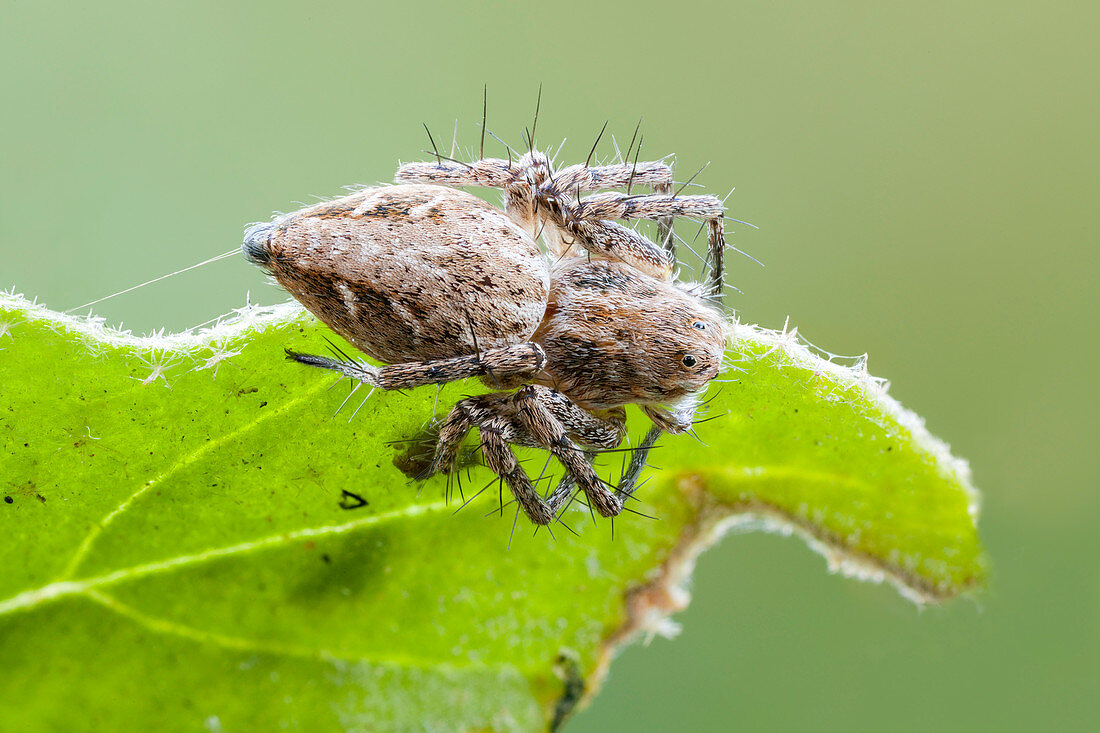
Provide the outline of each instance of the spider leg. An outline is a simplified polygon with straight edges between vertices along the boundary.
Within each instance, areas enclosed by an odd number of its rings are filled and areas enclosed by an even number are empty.
[[[554,173],[554,187],[561,193],[574,194],[578,192],[623,188],[634,185],[642,185],[655,189],[666,186],[670,194],[673,181],[672,167],[662,161],[629,163],[601,166],[574,165],[566,167]]]
[[[550,195],[571,195],[579,199],[582,192],[621,188],[630,190],[634,185],[649,186],[657,195],[671,195],[673,191],[673,172],[671,166],[662,161],[636,162],[602,166],[573,165],[554,173],[553,183],[545,186],[543,193]],[[675,243],[672,236],[674,217],[670,215],[656,218],[658,233],[658,243],[668,252],[670,261],[675,263]]]
[[[572,238],[558,253],[562,257],[575,253],[573,244],[593,255],[619,259],[652,276],[667,281],[672,279],[675,262],[672,223],[675,217],[682,216],[703,219],[708,229],[710,269],[705,287],[709,296],[720,296],[724,283],[724,253],[726,248],[722,224],[723,203],[714,196],[680,196],[661,194],[631,196],[612,192],[597,193],[583,201],[574,201],[566,196],[540,194],[536,201],[537,212],[563,234],[559,239]],[[614,220],[653,220],[658,222],[659,231],[664,237],[664,246],[659,246],[640,233],[613,221]]]
[[[590,448],[613,449],[620,444],[626,435],[625,411],[622,407],[609,410],[601,417],[579,407],[563,393],[555,389],[539,385],[531,385],[539,402],[563,425],[569,436],[583,446]]]
[[[637,480],[647,464],[648,455],[658,439],[665,433],[659,424],[654,424],[637,447],[630,449],[631,457],[629,464],[624,470],[614,494],[625,505],[638,487]],[[576,480],[572,474],[566,473],[547,500],[556,515],[573,494],[577,486]],[[590,450],[585,456],[590,464],[598,453]]]
[[[576,480],[572,474],[567,471],[553,491],[547,498],[547,502],[560,521],[560,514],[564,508],[568,507],[568,503],[578,490]],[[594,461],[596,453],[592,452],[586,452],[585,456],[590,465]]]
[[[639,232],[611,221],[581,221],[570,218],[569,204],[564,204],[560,226],[580,248],[592,255],[597,255],[626,262],[636,269],[666,282],[672,280],[675,262],[674,256],[669,250],[663,249]]]
[[[622,503],[606,486],[593,469],[587,453],[570,438],[568,429],[553,413],[546,403],[550,390],[529,384],[516,392],[513,398],[516,410],[516,422],[538,445],[546,448],[554,455],[585,494],[590,504],[602,517],[617,516],[622,510]],[[621,426],[611,425],[607,429],[607,435],[618,435],[621,440]],[[554,499],[559,505],[562,500],[555,491]],[[550,508],[557,509],[554,503],[549,503]]]
[[[544,366],[546,357],[541,347],[533,342],[485,350],[472,354],[445,359],[403,363],[379,367],[351,359],[344,361],[286,350],[287,357],[300,363],[330,369],[369,385],[388,390],[407,389],[430,384],[440,384],[472,377],[485,377],[499,383],[507,384],[526,379],[537,373]]]
[[[519,464],[513,452],[504,437],[507,426],[501,424],[502,420],[495,420],[479,427],[482,439],[482,451],[489,468],[506,482],[520,506],[531,521],[539,526],[548,524],[554,519],[554,514],[550,507],[534,487],[530,479]]]
[[[667,253],[671,262],[676,263],[676,244],[674,236],[674,226],[675,218],[672,216],[663,216],[657,218],[658,241]],[[658,195],[668,195],[672,194],[672,186],[670,182],[669,184],[661,184],[653,187],[654,193]]]
[[[521,169],[513,162],[501,159],[486,158],[467,164],[441,158],[435,162],[415,162],[401,165],[395,175],[395,183],[418,183],[451,186],[473,186],[495,188],[505,188],[516,181],[521,173]]]
[[[460,446],[470,430],[476,427],[480,434],[480,449],[488,467],[508,485],[518,504],[531,521],[538,525],[546,525],[554,519],[554,512],[539,493],[521,466],[510,446],[514,444],[533,447],[543,447],[540,440],[533,435],[517,416],[514,393],[492,393],[463,399],[456,404],[442,424],[433,460],[423,478],[440,472],[453,473],[455,459]]]
[[[685,217],[705,220],[708,231],[708,259],[710,267],[706,285],[708,294],[717,296],[721,294],[724,284],[724,256],[726,247],[723,228],[723,216],[724,206],[720,198],[708,195],[679,196],[664,194],[642,195],[628,195],[610,192],[597,193],[582,201],[568,206],[570,215],[579,221],[592,222],[599,226],[611,220],[658,220],[670,217]]]
[[[591,449],[614,450],[626,436],[625,410],[618,408],[610,410],[603,416],[598,416],[579,407],[558,390],[536,385],[539,400],[566,429],[569,435],[578,443]],[[567,471],[553,491],[546,499],[556,516],[571,498],[578,487],[573,474]],[[584,457],[590,466],[600,451],[585,450]]]
[[[661,161],[638,162],[603,166],[573,165],[554,173],[544,153],[532,150],[516,161],[486,158],[468,164],[441,156],[436,152],[437,162],[408,163],[399,167],[394,180],[399,183],[423,183],[452,186],[473,186],[499,188],[505,191],[506,213],[535,239],[544,233],[537,212],[536,199],[541,203],[546,199],[578,195],[583,192],[613,188],[629,188],[636,184],[651,187],[656,194],[671,198],[673,181],[671,166]],[[664,270],[664,263],[675,263],[675,245],[672,230],[675,212],[655,217],[658,228],[658,239],[667,254],[656,266]],[[548,247],[560,256],[568,249],[557,232],[547,231]],[[555,222],[560,231],[561,222]]]
[[[401,165],[395,175],[395,183],[419,183],[454,186],[470,186],[505,188],[521,179],[530,162],[485,158],[467,164],[441,157],[435,162],[412,162]],[[619,188],[625,188],[629,185],[641,185],[653,188],[668,186],[667,192],[671,194],[672,169],[666,162],[655,161],[601,166],[573,165],[552,173],[553,185],[562,192],[572,193]],[[534,150],[530,155],[535,163],[546,157]]]
[[[632,454],[630,463],[620,480],[619,485],[615,493],[624,504],[633,494],[637,487],[636,482],[641,472],[646,466],[649,452],[664,432],[661,426],[654,424],[646,434],[636,450]]]
[[[450,472],[453,468],[458,451],[469,432],[476,423],[487,422],[492,415],[490,407],[492,394],[461,399],[448,414],[441,426],[432,461],[428,468],[419,478],[424,479],[441,472]]]

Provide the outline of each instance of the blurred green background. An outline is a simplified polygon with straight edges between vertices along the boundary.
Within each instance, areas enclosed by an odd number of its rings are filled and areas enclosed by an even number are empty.
[[[602,694],[568,726],[573,733],[602,730],[1096,730],[1100,716],[1100,595],[1097,470],[1096,308],[1100,100],[1097,2],[563,3],[8,2],[0,5],[0,282],[62,310],[235,248],[244,224],[354,184],[389,180],[397,161],[423,158],[425,121],[446,149],[457,117],[459,142],[477,149],[482,84],[489,87],[489,127],[516,146],[544,84],[539,140],[565,143],[565,160],[583,159],[605,119],[621,141],[643,115],[644,157],[677,153],[681,180],[709,160],[698,181],[729,199],[731,214],[761,227],[730,226],[730,239],[768,266],[731,254],[732,304],[745,320],[778,328],[788,316],[810,340],[836,353],[870,353],[871,371],[893,380],[892,393],[970,460],[986,501],[981,525],[995,569],[990,589],[977,598],[919,611],[888,589],[826,575],[823,561],[795,540],[763,535],[734,535],[702,558],[680,639],[627,648],[614,664]],[[244,303],[284,299],[245,261],[232,258],[99,305],[97,312],[136,330],[193,325]]]

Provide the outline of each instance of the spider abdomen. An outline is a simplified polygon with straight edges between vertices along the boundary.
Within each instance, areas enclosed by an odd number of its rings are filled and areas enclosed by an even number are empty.
[[[384,363],[442,359],[528,341],[543,318],[549,291],[547,260],[533,240],[502,212],[468,193],[426,184],[362,189],[348,196],[314,205],[249,229],[243,249],[251,261],[262,266],[307,309],[362,351]]]

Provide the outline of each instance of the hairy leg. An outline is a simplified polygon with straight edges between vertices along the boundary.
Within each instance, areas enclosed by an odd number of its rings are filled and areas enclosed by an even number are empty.
[[[533,486],[530,479],[519,464],[505,437],[508,427],[506,420],[497,419],[479,427],[482,443],[482,451],[488,467],[506,482],[524,512],[533,523],[540,525],[547,525],[554,520],[554,511]]]
[[[672,168],[664,162],[654,161],[634,164],[629,163],[601,166],[572,165],[554,172],[553,177],[553,186],[562,193],[569,194],[619,188],[624,189],[638,185],[650,187],[656,191],[659,187],[668,187],[671,193],[672,177]]]
[[[342,361],[316,355],[304,354],[287,350],[287,357],[300,363],[330,369],[375,387],[386,389],[407,389],[430,384],[441,384],[473,377],[483,377],[493,386],[506,387],[527,379],[542,369],[546,358],[540,346],[532,342],[482,351],[477,354],[437,360],[390,365],[379,367],[353,360]]]
[[[525,389],[536,398],[565,429],[569,436],[585,447],[609,449],[615,448],[626,435],[624,408],[614,408],[597,415],[580,407],[559,390],[540,385],[528,385]]]
[[[550,522],[568,495],[556,495],[548,501],[542,498],[516,460],[510,444],[547,449],[562,465],[571,480],[570,487],[579,486],[584,490],[592,507],[603,516],[615,516],[621,512],[621,502],[593,470],[588,453],[569,436],[574,435],[586,445],[611,448],[619,444],[625,432],[623,410],[611,410],[606,418],[583,411],[554,389],[531,385],[511,394],[497,393],[463,399],[453,408],[441,427],[434,458],[425,476],[452,470],[459,447],[471,429],[477,428],[481,436],[481,449],[487,465],[506,482],[527,516],[538,525]]]
[[[527,431],[517,419],[514,394],[495,393],[462,399],[452,410],[441,427],[434,458],[425,478],[437,472],[446,473],[451,471],[459,448],[469,431],[476,427],[480,435],[480,448],[488,468],[503,479],[530,520],[535,524],[544,525],[553,521],[554,512],[537,491],[517,460],[509,444],[532,446],[538,445],[538,440]]]
[[[657,194],[629,196],[616,193],[599,193],[579,203],[565,196],[543,196],[537,199],[537,211],[558,233],[563,245],[558,255],[579,254],[578,249],[624,261],[649,275],[668,281],[672,278],[675,262],[675,248],[672,244],[672,222],[676,215],[704,219],[708,228],[708,260],[710,267],[706,285],[708,295],[720,294],[723,286],[725,241],[722,225],[722,202],[714,196],[677,196]],[[657,221],[666,245],[660,246],[638,232],[616,223],[612,219]]]
[[[628,195],[635,184],[650,187],[655,194],[669,196],[673,193],[673,168],[664,162],[650,161],[601,166],[570,166],[554,173],[552,181],[544,185],[540,193],[543,197],[570,196],[580,199],[579,193],[611,189],[626,189]],[[670,215],[656,218],[658,232],[657,241],[668,254],[669,261],[675,263],[675,243],[672,234],[674,217]]]
[[[524,432],[533,438],[535,442],[549,450],[585,493],[591,506],[603,517],[619,515],[623,505],[604,484],[592,467],[584,451],[569,436],[565,427],[544,403],[545,393],[534,386],[527,386],[518,391],[513,397],[516,410],[516,421]]]
[[[705,220],[708,231],[708,261],[710,269],[706,283],[708,295],[720,297],[724,283],[724,268],[725,242],[722,222],[724,209],[721,199],[708,195],[679,196],[658,194],[633,196],[614,193],[599,193],[571,206],[570,216],[578,220],[593,222],[597,225],[608,220],[658,220],[669,217],[684,217]]]
[[[414,162],[401,165],[395,175],[396,183],[421,183],[454,186],[470,186],[502,188],[523,179],[525,167],[531,163],[525,160],[530,154],[516,161],[497,159],[482,159],[469,164],[445,159],[434,162]],[[573,165],[552,173],[546,178],[553,178],[553,187],[564,193],[571,193],[631,187],[637,185],[650,187],[658,192],[671,193],[672,171],[670,166],[662,162],[642,162],[635,164],[621,164],[602,166]],[[537,162],[540,152],[533,156]]]
[[[518,180],[522,172],[516,162],[498,159],[483,159],[470,164],[442,159],[436,162],[420,162],[408,163],[400,166],[395,176],[395,183],[419,183],[452,186],[472,186],[494,188],[504,188]]]
[[[542,229],[535,210],[534,200],[564,196],[573,196],[585,192],[619,188],[629,189],[636,185],[650,187],[658,195],[670,196],[672,192],[672,168],[660,160],[600,166],[573,165],[554,172],[546,156],[539,151],[531,151],[515,161],[489,158],[467,163],[439,157],[436,162],[418,162],[401,165],[395,176],[395,183],[422,183],[451,186],[470,186],[499,188],[505,191],[506,210],[510,217],[536,238]],[[675,261],[675,247],[671,233],[674,214],[657,217],[659,243],[669,252],[671,260]]]
[[[664,432],[661,426],[655,424],[649,430],[637,448],[632,453],[631,460],[619,483],[615,493],[618,498],[624,503],[632,496],[637,487],[637,480],[641,472],[646,466],[649,452]]]

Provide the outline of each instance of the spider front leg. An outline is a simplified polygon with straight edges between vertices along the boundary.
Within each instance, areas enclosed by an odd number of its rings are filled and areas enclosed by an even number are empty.
[[[633,451],[630,463],[620,479],[619,485],[616,491],[616,495],[624,504],[633,494],[637,487],[637,480],[641,472],[647,465],[648,454],[658,439],[664,434],[664,430],[660,424],[654,424],[647,433],[637,448]]]

